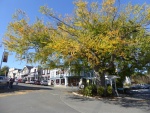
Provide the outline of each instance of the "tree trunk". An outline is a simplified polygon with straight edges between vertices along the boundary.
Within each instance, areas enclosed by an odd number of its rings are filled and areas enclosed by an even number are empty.
[[[100,77],[101,83],[101,85],[105,87],[105,74],[104,71]]]
[[[105,86],[105,71],[101,72],[99,71],[100,67],[100,65],[98,65],[94,67],[94,69],[96,76],[100,78],[100,84],[101,86]]]

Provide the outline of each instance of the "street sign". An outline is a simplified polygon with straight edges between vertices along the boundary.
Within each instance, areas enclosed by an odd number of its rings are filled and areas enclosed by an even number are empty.
[[[3,61],[3,62],[7,62],[8,58],[8,52],[4,52]]]

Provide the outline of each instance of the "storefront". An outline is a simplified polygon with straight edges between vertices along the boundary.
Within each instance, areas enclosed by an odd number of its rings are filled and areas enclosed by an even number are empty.
[[[78,86],[79,84],[80,78],[82,77],[78,76],[70,76],[72,77],[68,77],[68,86]]]
[[[56,78],[55,81],[55,85],[65,85],[65,79],[63,78]]]
[[[50,79],[50,75],[42,75],[41,81],[42,80],[49,80]]]

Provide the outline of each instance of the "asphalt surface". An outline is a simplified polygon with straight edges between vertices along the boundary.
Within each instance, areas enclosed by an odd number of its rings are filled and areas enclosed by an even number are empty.
[[[0,89],[0,113],[131,113],[150,113],[150,98],[149,100],[150,95],[146,94],[148,98],[142,98],[144,97],[140,95],[144,95],[143,93],[138,95],[133,94],[129,96],[130,95],[122,95],[121,97],[115,98],[101,98],[97,99],[93,98],[89,98],[81,96],[76,93],[73,94],[72,92],[77,92],[77,87],[71,88],[54,87],[46,86],[35,85],[25,84],[19,84],[18,86],[14,86],[14,88],[12,89]]]

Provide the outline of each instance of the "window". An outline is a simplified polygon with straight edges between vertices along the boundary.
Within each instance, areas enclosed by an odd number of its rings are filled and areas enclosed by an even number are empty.
[[[0,76],[0,80],[3,80],[2,76],[1,78]]]
[[[47,70],[48,75],[50,72],[50,70]]]
[[[64,69],[61,69],[60,72],[60,74],[64,74]]]
[[[59,84],[59,79],[56,79],[56,84]]]
[[[63,71],[62,69],[61,74],[64,74],[64,70]]]
[[[56,75],[60,74],[59,73],[59,71],[56,71]]]
[[[65,79],[61,79],[61,84],[64,85],[65,83]]]

